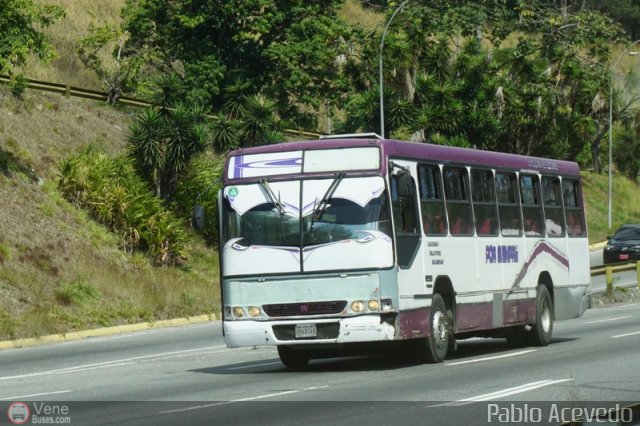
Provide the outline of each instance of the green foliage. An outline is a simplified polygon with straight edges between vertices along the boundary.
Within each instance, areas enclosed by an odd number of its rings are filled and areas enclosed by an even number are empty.
[[[64,12],[60,7],[44,4],[30,0],[3,0],[0,9],[0,74],[10,73],[14,67],[24,65],[30,54],[34,54],[42,60],[47,61],[54,58],[54,50],[41,30],[64,16]]]
[[[14,97],[21,99],[28,86],[28,80],[22,75],[17,75],[12,78],[10,83],[11,91]]]
[[[217,197],[222,184],[222,177],[224,162],[224,157],[213,157],[205,155],[198,155],[191,163],[185,177],[179,184],[174,201],[177,214],[185,219],[190,219],[192,214],[192,209],[197,205],[204,207],[204,215],[205,223],[204,228],[201,232],[210,244],[217,242],[218,234]]]
[[[6,261],[11,259],[11,251],[9,247],[7,245],[0,243],[0,264]]]
[[[129,91],[134,89],[136,80],[145,60],[141,55],[132,56],[122,59],[121,53],[126,41],[126,35],[116,28],[108,25],[98,27],[92,24],[89,28],[89,35],[81,39],[77,51],[78,56],[84,65],[95,72],[100,79],[105,85],[107,90],[109,103],[115,104],[123,91]],[[112,60],[107,63],[102,59],[109,56]],[[109,55],[105,54],[109,49],[113,52]]]
[[[623,128],[616,136],[612,151],[614,163],[622,174],[633,181],[636,181],[640,170],[640,125],[637,124],[632,127],[628,125]],[[636,117],[635,123],[639,123]]]
[[[633,41],[640,36],[640,3],[636,0],[618,0],[614,1],[608,0],[588,0],[587,2],[589,6],[609,16],[622,24],[625,30]]]
[[[323,0],[311,2],[300,0],[289,1],[275,0],[233,0],[221,2],[193,2],[189,0],[179,0],[168,3],[163,0],[147,0],[143,2],[129,1],[123,13],[125,19],[124,28],[131,36],[122,56],[144,55],[160,71],[181,74],[188,88],[187,99],[207,105],[216,111],[224,102],[225,88],[239,81],[247,82],[253,93],[261,93],[277,101],[277,110],[286,117],[304,116],[307,108],[316,109],[326,100],[334,105],[339,100],[340,84],[334,77],[336,71],[335,60],[338,55],[347,53],[354,31],[336,15],[342,0]]]
[[[90,149],[60,163],[58,170],[58,184],[61,191],[68,200],[88,210],[93,218],[120,235],[122,248],[128,252],[139,250],[145,250],[157,265],[180,265],[185,263],[187,256],[186,235],[181,221],[163,207],[161,201],[152,194],[145,183],[136,174],[131,160],[124,156],[112,158]]]
[[[176,187],[191,159],[194,155],[204,150],[209,138],[209,130],[205,123],[206,110],[196,105],[188,107],[179,102],[174,108],[168,109],[156,110],[149,108],[141,112],[130,126],[128,138],[130,155],[140,176],[148,182],[154,189],[158,197],[169,199],[173,196]]]
[[[393,135],[416,137],[439,143],[547,157],[574,159],[584,152],[585,143],[593,147],[590,161],[599,168],[600,145],[607,122],[606,106],[608,42],[621,36],[621,28],[605,16],[588,9],[579,10],[572,14],[564,14],[550,2],[517,3],[496,0],[479,2],[466,1],[454,2],[425,1],[407,4],[390,25],[382,54],[384,69],[385,128]],[[362,62],[348,74],[353,90],[346,103],[346,118],[340,130],[349,132],[378,129],[377,61],[381,42],[379,36],[366,39],[362,45]],[[390,4],[386,10],[387,18],[397,9]]]
[[[73,282],[63,284],[55,290],[55,298],[57,302],[63,305],[81,305],[85,303],[93,302],[99,300],[101,296],[98,290],[89,283],[81,280],[77,280]]]

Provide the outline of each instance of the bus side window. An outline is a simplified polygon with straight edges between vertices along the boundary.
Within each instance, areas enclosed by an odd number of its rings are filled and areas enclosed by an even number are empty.
[[[468,176],[466,168],[452,167],[444,167],[444,182],[447,212],[450,226],[450,231],[452,235],[472,235],[474,231],[472,214],[471,201],[469,195]]]
[[[498,231],[495,189],[493,175],[490,170],[472,170],[471,174],[472,184],[472,196],[476,227],[477,236],[493,236],[497,235]]]
[[[415,191],[408,193],[413,187],[413,179],[407,175],[394,175],[391,180],[392,208],[394,219],[394,226],[397,233],[417,233],[418,228],[414,202],[414,197]]]
[[[567,234],[571,237],[581,237],[586,236],[586,228],[584,224],[584,217],[582,204],[580,194],[578,181],[573,179],[562,179],[563,196],[563,200],[565,211],[565,215],[567,227]]]
[[[542,225],[542,206],[540,198],[539,178],[535,175],[520,174],[520,186],[525,235],[530,236],[542,236],[544,233],[544,228]]]
[[[418,171],[419,189],[423,229],[426,235],[446,235],[447,231],[447,227],[442,186],[441,176],[439,167],[435,165],[418,165]]]
[[[514,172],[497,172],[495,176],[496,194],[498,203],[499,223],[502,236],[518,236],[522,235],[522,223],[520,209],[520,205],[517,186],[517,178]]]
[[[543,176],[542,180],[545,221],[547,235],[551,237],[559,237],[565,235],[565,230],[562,206],[562,201],[560,193],[560,180],[556,177]]]

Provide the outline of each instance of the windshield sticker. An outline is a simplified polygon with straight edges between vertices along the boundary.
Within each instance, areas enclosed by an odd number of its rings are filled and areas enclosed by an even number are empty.
[[[239,192],[237,187],[230,187],[227,193],[228,199],[232,200],[236,198]]]

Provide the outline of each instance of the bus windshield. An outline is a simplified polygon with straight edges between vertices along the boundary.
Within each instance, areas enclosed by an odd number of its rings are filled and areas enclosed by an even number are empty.
[[[390,210],[383,179],[379,177],[361,177],[347,178],[337,176],[329,179],[322,179],[269,182],[226,187],[223,191],[222,220],[222,237],[225,254],[224,275],[231,275],[251,273],[313,271],[364,268],[392,267],[392,257]],[[358,245],[358,250],[353,250],[353,245]]]

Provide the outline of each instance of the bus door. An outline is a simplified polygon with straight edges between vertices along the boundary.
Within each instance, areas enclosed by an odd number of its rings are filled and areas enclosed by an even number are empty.
[[[428,307],[428,296],[426,291],[424,267],[424,256],[420,255],[422,247],[421,228],[421,222],[418,209],[418,201],[415,180],[411,173],[414,168],[411,164],[401,165],[396,163],[390,168],[392,172],[390,182],[396,249],[398,290],[399,294],[399,307],[401,311],[424,308]],[[413,326],[409,328],[419,329]]]

